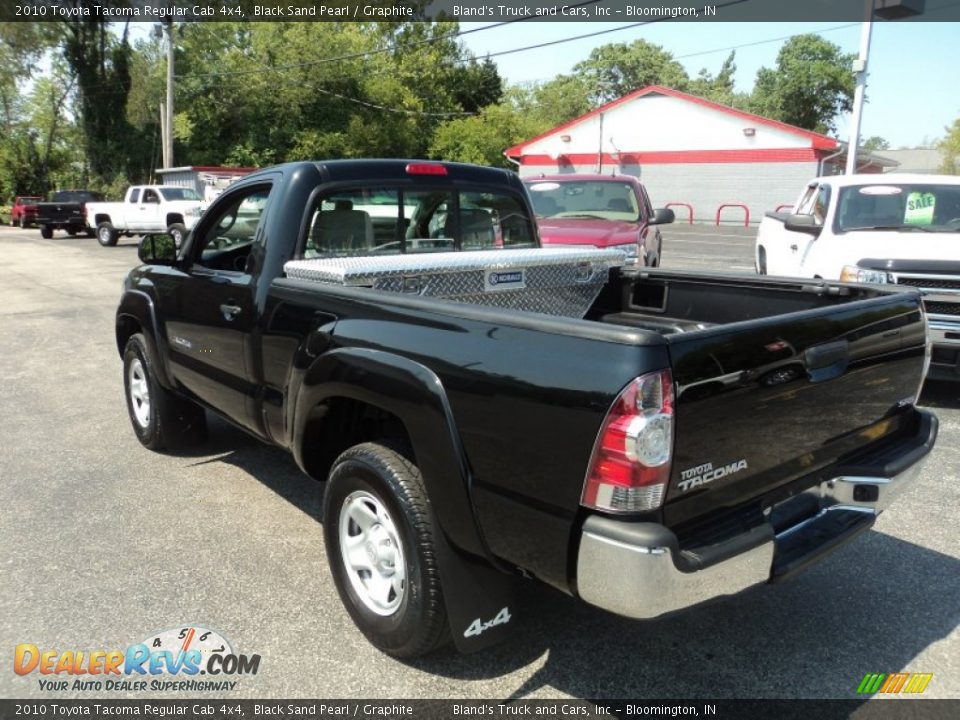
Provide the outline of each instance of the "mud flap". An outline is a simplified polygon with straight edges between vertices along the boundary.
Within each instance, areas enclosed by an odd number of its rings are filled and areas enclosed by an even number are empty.
[[[452,548],[443,533],[439,531],[436,549],[447,614],[453,640],[458,650],[463,653],[472,653],[494,645],[507,638],[517,623],[514,588],[515,577],[498,570],[482,559],[468,555]]]

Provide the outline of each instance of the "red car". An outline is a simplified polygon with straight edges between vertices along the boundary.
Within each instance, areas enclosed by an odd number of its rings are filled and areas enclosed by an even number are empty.
[[[23,229],[33,224],[37,213],[36,203],[43,202],[43,198],[34,196],[16,196],[11,211],[11,225],[18,225]]]
[[[624,175],[567,174],[524,178],[523,182],[530,196],[537,220],[543,245],[587,245],[603,248],[619,247],[626,250],[634,262],[653,267],[660,265],[662,240],[659,230],[656,226],[673,222],[675,213],[668,209],[652,209],[647,192],[637,178]]]

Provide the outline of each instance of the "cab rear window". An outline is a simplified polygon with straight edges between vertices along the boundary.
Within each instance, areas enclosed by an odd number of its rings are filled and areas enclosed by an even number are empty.
[[[303,257],[311,258],[536,247],[535,234],[524,204],[517,196],[497,191],[456,191],[452,189],[374,187],[337,190],[322,196],[312,209]]]

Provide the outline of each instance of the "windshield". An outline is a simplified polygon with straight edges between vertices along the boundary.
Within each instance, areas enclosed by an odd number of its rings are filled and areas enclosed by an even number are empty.
[[[934,232],[960,232],[960,185],[929,183],[905,183],[886,182],[875,184],[840,188],[835,228],[839,232],[880,229],[915,230]]]
[[[639,210],[633,187],[629,183],[613,180],[595,180],[551,181],[535,181],[526,183],[535,212],[539,217],[550,218],[593,218],[611,220],[637,221],[639,217]]]
[[[166,201],[172,201],[185,200],[192,201],[201,201],[202,199],[198,193],[192,189],[188,188],[162,188],[160,191]]]
[[[25,204],[42,202],[44,200],[40,197],[34,196],[29,196],[27,197],[20,197],[19,200],[20,204]]]

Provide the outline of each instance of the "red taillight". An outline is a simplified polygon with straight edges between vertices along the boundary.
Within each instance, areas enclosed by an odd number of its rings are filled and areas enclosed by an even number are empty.
[[[673,386],[670,370],[662,370],[638,377],[623,390],[607,414],[593,450],[581,500],[581,505],[608,512],[639,512],[659,508],[663,501],[670,475],[673,438]]]
[[[423,175],[446,176],[448,173],[446,167],[441,164],[435,163],[409,163],[406,167],[407,174],[414,175]]]

